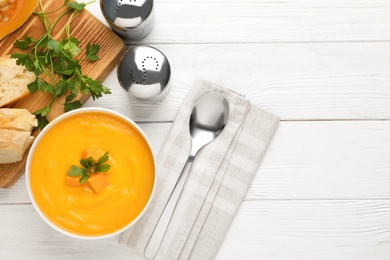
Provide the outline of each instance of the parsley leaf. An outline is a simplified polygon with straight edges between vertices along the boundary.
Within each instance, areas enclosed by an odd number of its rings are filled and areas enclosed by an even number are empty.
[[[87,172],[85,169],[84,169],[80,167],[72,165],[67,172],[67,175],[73,177],[77,177],[81,176],[88,173]]]
[[[75,1],[74,2],[68,3],[65,5],[75,10],[79,11],[83,10],[86,5],[85,3],[79,3]]]
[[[24,36],[24,39],[22,40],[16,40],[16,42],[14,44],[15,47],[21,50],[26,50],[29,46],[30,44],[34,42],[34,39],[28,36]]]
[[[108,164],[103,164],[95,167],[95,172],[107,172],[110,168],[111,166]]]
[[[77,101],[69,102],[65,103],[64,106],[65,112],[69,112],[70,111],[81,107],[82,105],[82,104],[79,100],[75,100]]]
[[[75,38],[69,38],[67,39],[66,39],[63,46],[62,47],[63,50],[69,52],[73,57],[77,56],[80,50],[79,45],[80,41],[79,41]]]
[[[19,65],[23,65],[30,71],[34,71],[35,68],[32,60],[29,54],[17,53],[13,53],[11,56],[11,58],[15,58],[17,59],[16,64]]]
[[[46,116],[51,110],[50,107],[45,107],[41,109],[33,113],[36,115]]]
[[[80,160],[80,164],[84,167],[89,171],[93,171],[93,169],[95,162],[94,164],[94,159],[91,157],[87,157],[89,158],[85,158]]]
[[[61,47],[60,42],[59,42],[55,40],[50,40],[48,43],[48,48],[49,50],[53,50],[56,54],[59,54],[61,51]]]
[[[95,44],[91,45],[92,44],[88,43],[86,49],[86,58],[91,61],[95,61],[99,60],[99,57],[95,54],[97,54],[100,48],[100,46]]]
[[[47,116],[42,116],[42,114],[40,113],[36,113],[39,111],[34,112],[34,113],[36,116],[38,123],[37,127],[34,128],[37,129],[42,129],[48,125],[49,123],[49,122],[46,117]],[[50,112],[50,108],[49,107],[46,107],[42,109],[44,110],[48,109]],[[48,114],[45,112],[44,112],[44,113]]]
[[[78,93],[86,94],[90,94],[93,100],[101,97],[105,94],[111,94],[109,88],[103,86],[100,81],[95,80],[83,74],[79,59],[76,58],[81,51],[81,44],[80,40],[71,36],[70,29],[71,22],[76,14],[84,9],[87,4],[74,1],[64,0],[62,6],[58,9],[54,11],[46,11],[43,9],[42,0],[39,0],[41,10],[33,12],[39,17],[47,31],[38,39],[27,36],[14,42],[14,47],[25,52],[21,53],[14,53],[10,56],[16,59],[16,64],[25,66],[27,70],[35,72],[36,80],[28,85],[28,89],[32,94],[38,91],[50,94],[51,98],[50,102],[41,109],[35,112],[38,120],[38,129],[45,127],[49,122],[46,117],[49,112],[51,107],[54,102],[58,103],[64,95],[68,95],[64,104],[64,112],[76,109],[82,106],[80,100],[73,100]],[[88,43],[86,46],[86,56],[82,60],[88,60],[92,62],[99,60],[98,54],[100,45]],[[62,19],[67,19],[62,34],[56,32],[56,35],[64,35],[61,39],[54,39],[53,31],[56,26],[62,25]],[[55,21],[50,21],[48,16],[57,13]]]
[[[99,159],[96,163],[95,165],[97,166],[101,165],[106,162],[108,161],[109,157],[109,153],[107,152],[100,158]]]
[[[110,165],[106,163],[109,159],[109,152],[106,152],[105,154],[98,159],[96,163],[92,157],[84,158],[80,159],[80,165],[83,167],[76,166],[74,165],[70,166],[70,167],[66,174],[71,177],[80,177],[79,182],[81,184],[85,183],[86,180],[93,174],[94,174],[106,172],[112,167]]]
[[[84,184],[86,181],[90,176],[87,174],[83,174],[81,178],[79,179],[79,183],[82,184]]]

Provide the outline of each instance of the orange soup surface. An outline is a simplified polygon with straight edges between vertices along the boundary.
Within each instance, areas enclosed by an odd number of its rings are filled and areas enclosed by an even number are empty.
[[[113,233],[127,225],[139,215],[146,205],[152,192],[154,183],[154,162],[152,153],[146,141],[136,128],[123,120],[107,114],[96,112],[88,112],[68,117],[47,131],[37,146],[31,160],[30,171],[30,186],[35,202],[44,215],[55,225],[64,230],[76,235],[97,236]],[[81,166],[79,162],[83,149],[93,146],[104,152],[109,152],[109,159],[107,163],[112,166],[106,174],[109,184],[100,193],[95,193],[91,188],[84,184],[78,187],[70,186],[65,184],[66,173],[71,165]]]

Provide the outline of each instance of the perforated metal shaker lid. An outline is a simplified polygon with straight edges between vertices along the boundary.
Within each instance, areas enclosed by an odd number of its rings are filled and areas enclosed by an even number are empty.
[[[126,92],[137,100],[144,103],[156,103],[165,97],[169,91],[169,82],[171,71],[169,62],[165,55],[155,48],[148,46],[136,46],[129,49],[124,55],[118,66],[117,72],[119,83]]]
[[[154,26],[154,5],[153,0],[100,0],[100,6],[102,13],[110,27],[127,43],[130,43],[134,40],[141,39],[147,36],[152,30]]]

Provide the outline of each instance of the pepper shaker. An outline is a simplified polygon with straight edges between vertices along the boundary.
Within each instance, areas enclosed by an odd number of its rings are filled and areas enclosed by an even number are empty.
[[[154,4],[153,0],[100,0],[100,8],[107,22],[114,32],[120,36],[126,44],[128,44],[135,40],[139,40],[147,36],[152,30],[154,26]]]
[[[169,83],[171,71],[169,62],[165,55],[157,49],[149,46],[136,46],[129,49],[124,55],[118,66],[117,71],[118,80],[123,89],[131,96],[141,103],[153,104],[163,99],[168,94],[170,87]]]

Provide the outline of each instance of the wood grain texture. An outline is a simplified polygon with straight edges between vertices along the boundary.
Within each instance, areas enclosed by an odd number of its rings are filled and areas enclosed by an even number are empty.
[[[248,259],[252,260],[265,259],[325,259],[366,259],[387,260],[390,253],[389,241],[390,215],[390,202],[386,200],[342,201],[323,201],[319,200],[301,201],[263,201],[247,201],[243,203],[216,258],[218,260],[225,260]],[[40,218],[31,205],[0,205],[1,214],[0,219],[0,252],[3,259],[69,259],[70,255],[72,259],[129,259],[136,260],[145,259],[133,255],[130,249],[118,243],[118,237],[94,241],[77,240],[61,234],[50,227]]]
[[[140,123],[157,153],[180,105],[196,77],[201,77],[244,94],[256,104],[281,117],[282,121],[242,205],[217,256],[217,260],[249,259],[296,260],[386,260],[390,259],[390,125],[390,21],[388,0],[242,0],[161,0],[155,2],[156,25],[152,33],[138,44],[149,44],[166,53],[172,67],[172,88],[165,101],[152,105],[139,104],[126,95],[118,84],[115,72],[110,73],[104,83],[112,89],[113,94],[96,101],[88,100],[85,105],[111,108]],[[26,189],[25,178],[21,178],[12,188],[0,190],[0,259],[141,259],[134,256],[129,249],[117,243],[117,238],[100,241],[80,241],[63,236],[46,225],[31,206]],[[105,24],[98,1],[86,7],[90,12]]]
[[[119,246],[118,237],[107,239],[94,241],[78,240],[63,235],[58,232],[53,232],[54,230],[43,221],[31,205],[1,205],[0,209],[2,213],[0,217],[0,228],[3,230],[0,233],[0,258],[5,259],[71,259],[80,259],[127,259],[130,255],[128,248]],[[22,244],[16,244],[15,241],[22,239]],[[25,234],[28,229],[29,235]]]
[[[91,14],[86,10],[76,15],[71,25],[71,35],[81,41],[82,50],[79,55],[81,57],[85,56],[85,49],[88,42],[95,44],[99,44],[101,47],[99,53],[100,60],[96,62],[92,62],[85,60],[80,62],[84,74],[92,78],[103,81],[114,68],[117,64],[126,47],[121,39]],[[1,56],[21,51],[13,47],[13,44],[16,40],[28,35],[36,39],[40,37],[46,30],[36,15],[32,15],[29,19],[23,26],[13,33],[0,41],[0,56]],[[27,158],[28,150],[20,162],[12,164],[4,164],[0,165],[0,187],[8,188],[18,179],[23,172],[24,166]],[[33,112],[43,107],[50,102],[51,96],[46,93],[35,92],[36,93],[20,100],[8,107],[25,108]],[[47,116],[51,120],[64,113],[62,104],[65,100],[65,96],[58,102],[53,104],[51,113]],[[70,14],[61,19],[53,33],[54,38],[58,39],[62,38],[63,28]],[[62,5],[63,1],[46,0],[43,5],[45,11],[55,10]],[[80,94],[76,97],[83,103],[89,98],[89,95],[82,95]],[[58,13],[54,13],[48,17],[51,20],[55,19]],[[33,136],[39,134],[34,131]],[[40,10],[38,6],[37,10]]]
[[[340,260],[351,259],[366,259],[385,260],[389,258],[390,250],[389,244],[390,237],[389,233],[390,223],[390,204],[388,200],[361,200],[345,201],[341,200],[329,201],[307,200],[301,201],[260,201],[244,202],[229,231],[229,235],[224,242],[217,256],[216,260],[225,260],[248,259],[252,260],[263,259],[283,259],[287,260],[296,259]]]
[[[173,120],[180,105],[196,77],[200,77],[245,95],[255,104],[275,114],[284,120],[390,120],[390,43],[311,43],[299,44],[295,43],[287,44],[201,44],[185,44],[153,45],[164,53],[168,58],[172,67],[171,90],[164,101],[153,105],[147,105],[136,102],[126,95],[119,85],[115,72],[111,73],[104,83],[112,89],[113,94],[95,102],[90,101],[86,102],[86,106],[102,106],[119,111],[136,121],[159,122]],[[116,102],[107,102],[112,98]]]
[[[249,201],[280,200],[323,200],[390,199],[390,139],[390,121],[357,121],[345,122],[341,121],[315,122],[281,122],[248,192],[245,200]],[[141,123],[140,126],[148,137],[156,154],[158,153],[169,130],[171,123]],[[30,203],[26,188],[25,178],[21,178],[11,189],[0,190],[0,204],[5,203]]]
[[[284,1],[274,0],[226,1],[222,0],[206,1],[178,1],[164,0],[155,2],[156,25],[151,34],[145,39],[136,43],[158,44],[163,43],[175,44],[182,43],[213,43],[222,44],[231,43],[238,44],[245,43],[316,42],[353,42],[390,41],[390,3],[386,0],[355,1],[351,0],[345,0],[341,1],[335,0],[326,1],[322,0],[292,0]],[[98,5],[91,5],[89,10],[94,10],[98,18],[104,21]]]

